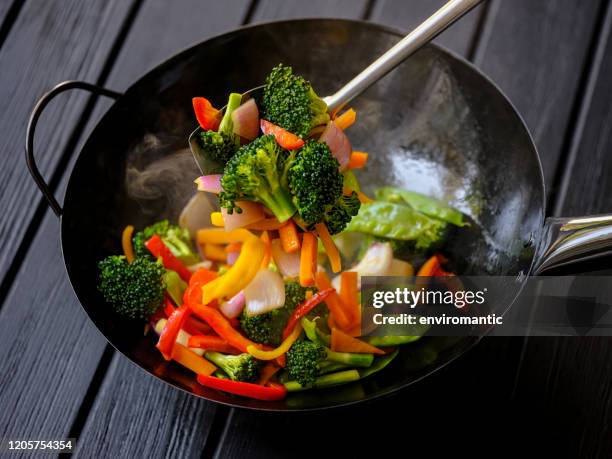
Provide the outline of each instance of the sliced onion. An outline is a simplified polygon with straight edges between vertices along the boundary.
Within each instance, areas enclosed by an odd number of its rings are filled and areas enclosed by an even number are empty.
[[[232,251],[227,254],[227,258],[226,261],[229,266],[233,266],[238,258],[240,254],[240,252],[238,251]]]
[[[384,243],[377,242],[370,245],[360,262],[348,271],[356,271],[358,274],[359,282],[359,286],[361,285],[360,280],[361,276],[386,276],[392,266],[393,258],[393,252],[390,244],[386,242]],[[332,285],[338,290],[340,286],[340,276],[338,276],[332,281]]]
[[[222,189],[221,182],[221,174],[214,174],[212,175],[204,175],[199,177],[194,181],[197,185],[198,191],[203,191],[212,193],[217,194],[221,193]]]
[[[341,129],[331,120],[327,125],[320,138],[319,141],[326,143],[334,156],[338,161],[340,165],[340,170],[343,171],[347,168],[350,160],[350,156],[352,151],[352,147],[348,138],[342,129]]]
[[[288,253],[283,250],[280,239],[274,239],[272,242],[272,255],[275,263],[284,277],[298,277],[300,268],[300,256],[299,252]]]
[[[247,140],[253,140],[259,135],[259,112],[254,99],[250,99],[245,103],[231,113],[231,117],[233,124],[233,129],[234,133]]]
[[[193,238],[198,230],[204,228],[211,227],[210,215],[215,209],[212,200],[213,198],[209,193],[197,192],[184,207],[179,217],[179,226],[188,229]]]
[[[224,222],[225,231],[230,231],[234,229],[243,227],[247,225],[263,219],[265,215],[261,204],[248,201],[237,201],[236,203],[241,210],[241,212],[234,211],[232,214],[228,214],[226,209],[221,209]]]
[[[232,319],[236,317],[241,313],[245,306],[245,296],[244,291],[241,291],[229,300],[221,304],[220,309],[221,311],[227,318]]]
[[[204,268],[205,269],[210,269],[212,266],[212,262],[208,260],[206,260],[187,266],[187,268],[190,272],[194,273],[200,269]]]
[[[285,301],[285,290],[283,281],[280,275],[276,272],[266,269],[261,269],[244,290],[246,302],[245,310],[247,315],[253,316],[265,313],[279,308],[283,306]]]

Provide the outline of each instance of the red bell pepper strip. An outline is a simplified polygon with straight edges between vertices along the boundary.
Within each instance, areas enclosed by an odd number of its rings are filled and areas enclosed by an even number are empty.
[[[174,305],[172,303],[170,299],[166,297],[165,299],[164,308],[164,312],[166,316],[166,317],[170,317],[172,314],[176,309]]]
[[[209,282],[217,278],[218,274],[214,271],[203,268],[201,268],[192,275],[187,288],[184,293],[183,300],[185,304],[198,304],[202,302],[202,287]]]
[[[220,337],[215,335],[192,335],[188,341],[188,347],[193,348],[199,348],[207,350],[230,354],[240,354],[241,351],[230,345],[227,341]]]
[[[190,309],[183,305],[174,311],[169,317],[161,333],[156,347],[158,348],[166,360],[172,359],[173,349],[179,332],[188,316],[191,312]]]
[[[261,131],[266,135],[274,135],[277,143],[282,147],[288,150],[293,150],[301,148],[304,144],[304,142],[301,138],[290,132],[266,120],[262,119],[260,122]]]
[[[211,307],[195,303],[190,303],[189,306],[193,312],[211,326],[212,329],[222,338],[226,340],[228,344],[238,349],[242,352],[247,352],[247,347],[250,346],[262,347],[258,344],[253,342],[245,337],[239,332],[233,328],[231,324],[219,310]]]
[[[154,257],[162,259],[162,263],[167,269],[176,271],[184,281],[189,282],[191,277],[191,273],[179,259],[174,256],[170,250],[164,243],[157,233],[147,241],[144,244]]]
[[[193,335],[198,335],[209,334],[213,331],[208,325],[204,323],[192,316],[190,316],[186,321],[183,328],[188,334]]]
[[[287,391],[283,385],[270,383],[266,386],[250,383],[235,381],[228,379],[223,379],[211,376],[202,375],[198,375],[197,379],[200,384],[207,387],[237,395],[265,401],[276,401],[285,398]]]
[[[328,288],[318,292],[296,307],[289,319],[283,331],[283,340],[289,336],[300,319],[307,314],[315,307],[326,299],[331,293],[335,291],[334,288]]]
[[[203,130],[217,130],[219,126],[221,118],[221,112],[213,107],[209,100],[203,97],[196,97],[192,99],[193,108],[196,118]]]

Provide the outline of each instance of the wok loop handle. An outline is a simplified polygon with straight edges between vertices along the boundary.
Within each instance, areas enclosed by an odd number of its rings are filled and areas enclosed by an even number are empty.
[[[62,213],[62,208],[53,194],[49,186],[45,181],[40,172],[34,158],[34,151],[33,146],[36,127],[40,116],[50,101],[59,94],[65,91],[73,89],[80,89],[89,91],[96,95],[117,99],[124,94],[89,83],[80,81],[65,81],[60,83],[41,97],[34,107],[27,126],[25,152],[27,166],[32,177],[42,193],[48,204],[56,215],[60,217]]]
[[[537,256],[538,260],[534,273],[538,275],[550,269],[596,258],[612,254],[612,215],[598,215],[594,216],[573,218],[547,218],[545,225],[544,236]]]
[[[330,112],[336,112],[353,99],[360,94],[419,49],[434,38],[484,0],[450,0],[396,44],[334,94],[324,98]]]

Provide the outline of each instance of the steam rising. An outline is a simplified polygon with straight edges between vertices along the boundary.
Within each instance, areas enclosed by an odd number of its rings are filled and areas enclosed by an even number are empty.
[[[178,147],[187,143],[184,138],[178,139],[174,137],[165,139],[160,136],[146,133],[141,142],[131,149],[128,154],[125,178],[127,192],[131,199],[137,203],[145,217],[165,218],[176,220],[182,209],[195,192],[195,187],[193,180],[200,174],[189,149]]]

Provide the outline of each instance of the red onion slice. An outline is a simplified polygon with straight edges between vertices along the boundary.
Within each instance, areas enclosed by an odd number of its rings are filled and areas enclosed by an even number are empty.
[[[245,296],[244,291],[241,291],[238,293],[228,301],[224,302],[220,305],[220,310],[227,318],[232,319],[236,317],[241,313],[244,308],[245,304]]]
[[[256,138],[259,133],[259,112],[254,99],[250,99],[231,113],[231,117],[233,124],[233,129],[234,133],[245,139],[250,141]]]
[[[212,193],[217,194],[221,193],[222,189],[221,184],[221,174],[215,174],[213,175],[206,175],[198,177],[194,182],[197,184],[197,188],[199,191],[203,191]]]
[[[338,161],[340,165],[340,171],[344,171],[348,166],[352,149],[350,142],[344,131],[337,126],[332,120],[327,125],[320,138],[319,141],[326,143],[334,156]]]

